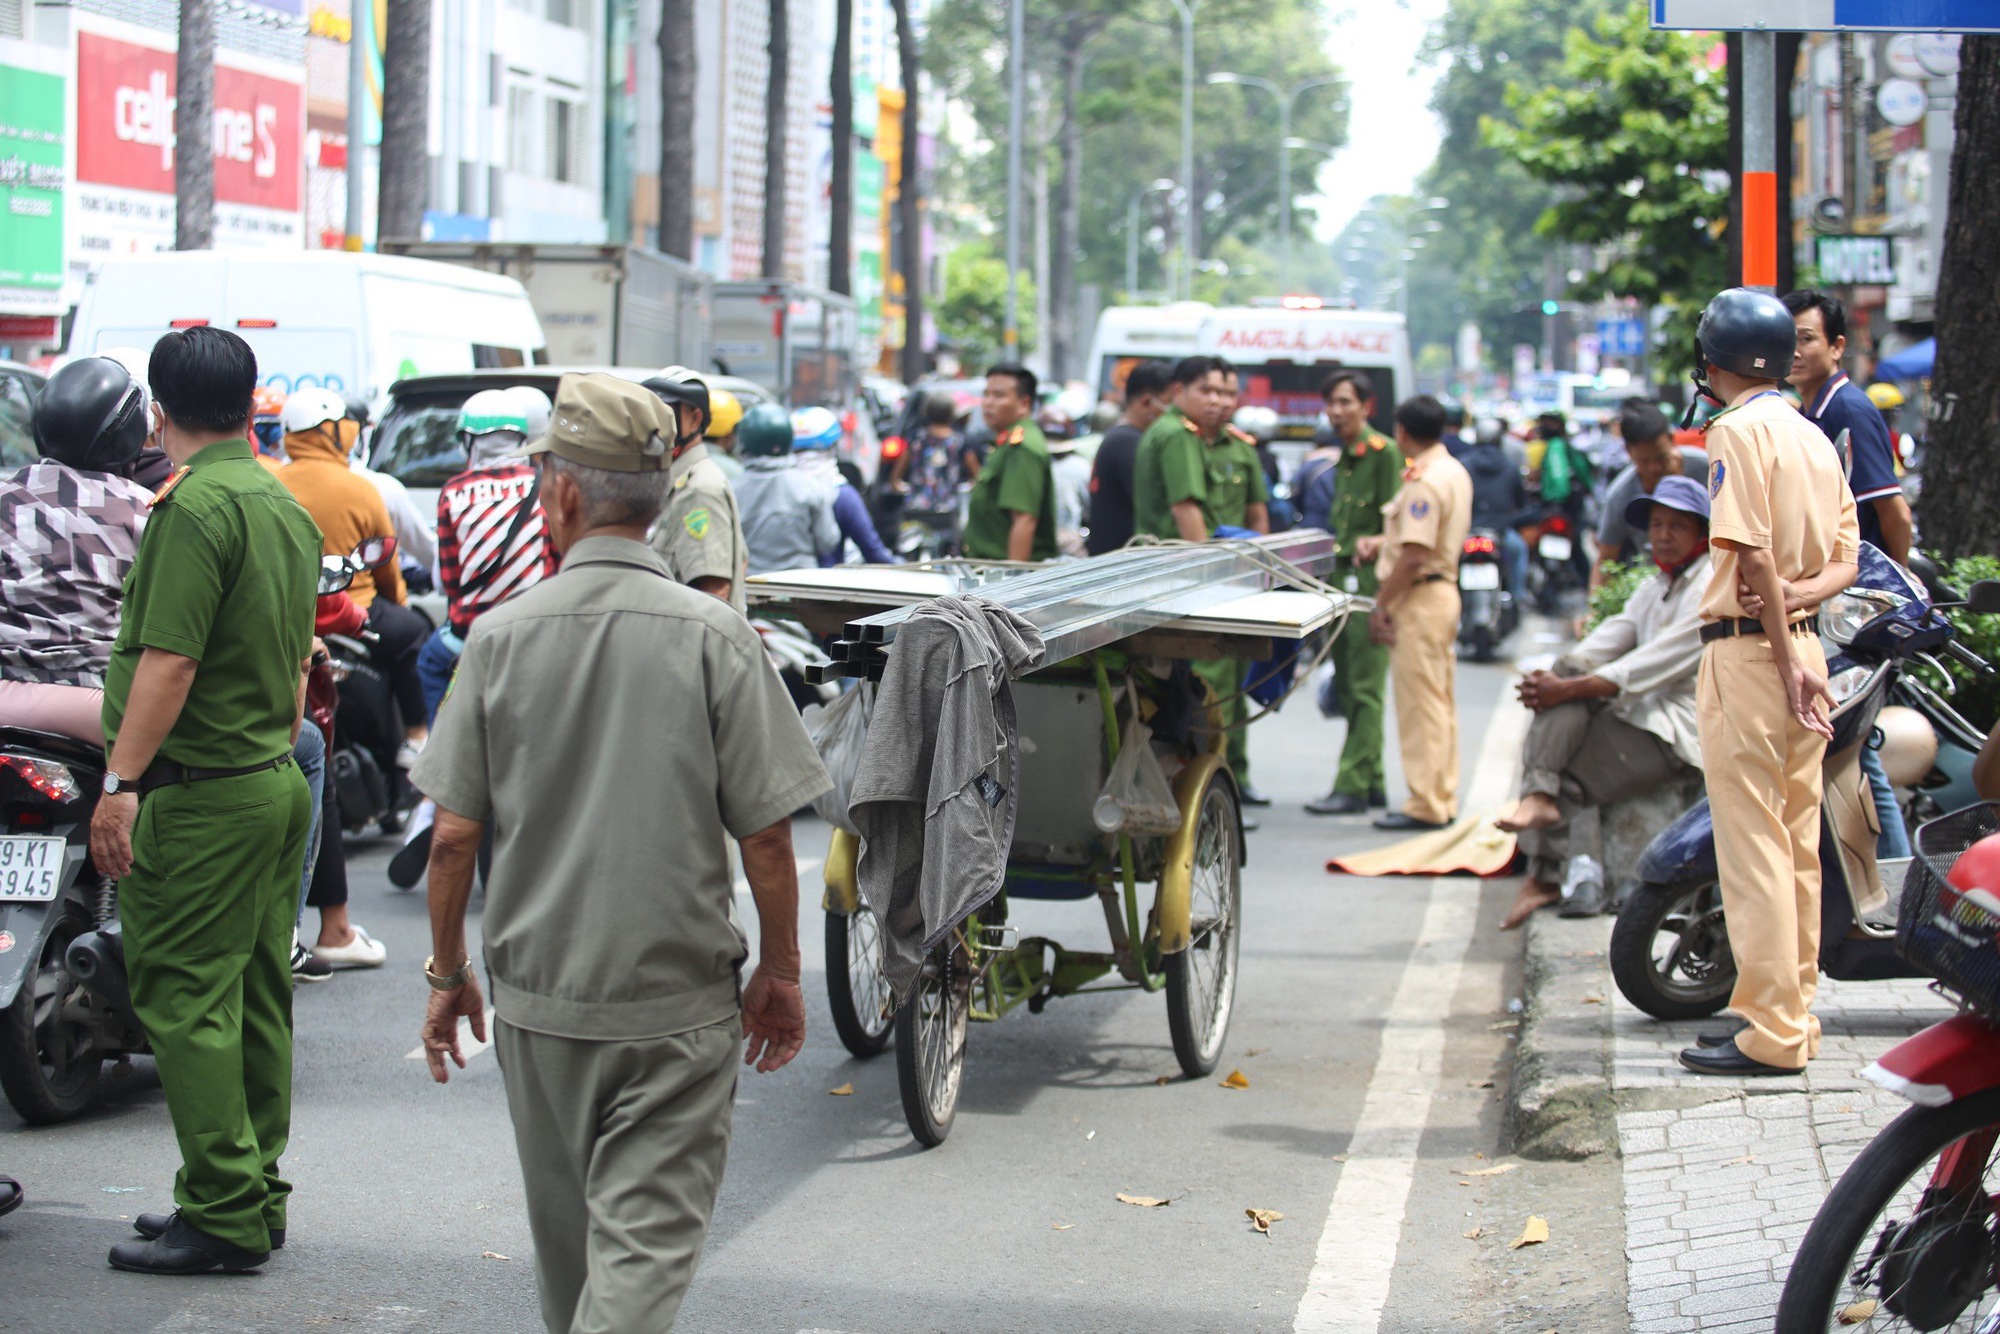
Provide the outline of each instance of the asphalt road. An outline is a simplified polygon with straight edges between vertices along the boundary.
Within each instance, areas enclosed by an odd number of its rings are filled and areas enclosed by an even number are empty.
[[[892,1054],[857,1062],[837,1042],[825,1009],[816,875],[802,876],[811,1032],[804,1054],[780,1074],[742,1078],[732,1156],[705,1257],[678,1327],[689,1331],[1233,1330],[1610,1329],[1624,1320],[1616,1165],[1519,1164],[1497,1175],[1500,1120],[1519,947],[1493,929],[1516,883],[1329,876],[1326,857],[1390,841],[1358,819],[1314,819],[1299,804],[1325,790],[1342,730],[1301,697],[1251,734],[1256,782],[1279,800],[1249,839],[1238,1006],[1219,1075],[1240,1068],[1248,1089],[1180,1077],[1160,996],[1127,993],[1060,1001],[974,1029],[956,1127],[941,1149],[921,1151],[904,1128]],[[387,886],[384,843],[352,845],[355,917],[388,944],[389,967],[300,989],[289,1247],[258,1276],[171,1281],[114,1273],[102,1258],[135,1212],[166,1207],[177,1157],[157,1079],[146,1059],[108,1086],[92,1114],[60,1128],[28,1128],[0,1105],[0,1169],[25,1180],[30,1203],[0,1224],[0,1328],[49,1331],[369,1329],[523,1331],[541,1329],[513,1137],[491,1052],[439,1089],[415,1058],[428,936],[422,900]],[[1519,714],[1500,707],[1507,671],[1462,665],[1459,682],[1466,785],[1493,803],[1511,789]],[[1086,948],[1102,948],[1104,925],[1095,904],[1016,904],[1017,925]],[[1550,1220],[1549,1244],[1509,1251],[1531,1212]],[[825,826],[800,823],[801,868],[816,871]],[[1267,1237],[1250,1228],[1248,1208],[1284,1213]],[[1158,1209],[1120,1204],[1118,1192],[1172,1200]]]

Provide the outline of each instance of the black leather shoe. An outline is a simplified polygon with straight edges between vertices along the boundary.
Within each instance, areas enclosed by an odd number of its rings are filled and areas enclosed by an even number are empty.
[[[1263,807],[1272,805],[1272,799],[1247,781],[1238,783],[1238,792],[1241,803],[1246,806]]]
[[[111,1248],[108,1259],[111,1266],[122,1271],[170,1276],[192,1275],[218,1270],[225,1272],[245,1272],[263,1265],[269,1258],[269,1253],[245,1250],[193,1227],[176,1213],[164,1234],[152,1240],[120,1243]]]
[[[1384,789],[1378,787],[1370,789],[1367,795],[1367,806],[1373,809],[1387,809],[1386,793]]]
[[[0,1217],[8,1214],[25,1201],[25,1192],[19,1180],[6,1176],[0,1176]]]
[[[1401,832],[1425,832],[1441,830],[1447,827],[1446,823],[1425,821],[1399,811],[1383,815],[1372,822],[1374,828],[1379,830]]]
[[[1365,797],[1352,794],[1333,792],[1324,797],[1306,804],[1305,811],[1318,815],[1356,815],[1365,814],[1368,807]]]
[[[175,1213],[148,1213],[137,1215],[133,1220],[134,1231],[140,1236],[149,1240],[162,1237],[179,1214]],[[286,1228],[269,1228],[268,1233],[272,1250],[284,1249]]]
[[[1686,1068],[1698,1074],[1733,1076],[1798,1076],[1804,1073],[1803,1068],[1794,1069],[1768,1065],[1747,1057],[1732,1042],[1728,1046],[1710,1049],[1698,1047],[1685,1049],[1679,1053],[1679,1061]]]
[[[1740,1022],[1726,1031],[1699,1034],[1696,1038],[1697,1045],[1704,1049],[1718,1049],[1731,1045],[1738,1034],[1748,1029],[1748,1022]]]

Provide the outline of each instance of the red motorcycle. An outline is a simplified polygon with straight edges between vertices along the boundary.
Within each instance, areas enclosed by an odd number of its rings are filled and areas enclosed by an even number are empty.
[[[1980,889],[1961,890],[1946,879],[1962,851],[2000,829],[2000,805],[1986,803],[1920,826],[1898,916],[1898,951],[1957,996],[1965,1011],[1905,1040],[1864,1071],[1865,1077],[1915,1104],[1883,1129],[1843,1174],[1814,1219],[1786,1281],[1777,1317],[1777,1334],[1821,1334],[1833,1329],[2000,1332],[2000,1085],[2000,900]]]

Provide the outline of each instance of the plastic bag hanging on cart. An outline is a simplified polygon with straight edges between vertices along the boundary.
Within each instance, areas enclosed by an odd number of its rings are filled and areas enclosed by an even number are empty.
[[[814,746],[834,785],[831,790],[813,801],[813,808],[822,818],[854,835],[859,833],[849,815],[850,795],[861,761],[874,700],[875,686],[864,682],[847,691],[829,705],[810,705],[800,715]]]
[[[1093,805],[1093,821],[1103,832],[1131,834],[1169,834],[1178,830],[1182,821],[1179,806],[1151,748],[1151,731],[1135,717],[1126,725],[1122,744],[1103,789]]]

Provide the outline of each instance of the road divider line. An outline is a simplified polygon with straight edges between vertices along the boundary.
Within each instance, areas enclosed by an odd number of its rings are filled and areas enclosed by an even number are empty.
[[[459,1032],[460,1051],[468,1063],[491,1045],[490,1041],[481,1041],[472,1035],[469,1018],[461,1017]],[[418,1046],[406,1054],[405,1060],[423,1060],[427,1054],[421,1041]],[[485,1014],[485,1026],[490,1038],[495,1020],[495,1013],[490,1007]]]
[[[1441,1073],[1446,1030],[1477,919],[1482,882],[1471,878],[1441,877],[1430,880],[1424,919],[1385,1019],[1380,1051],[1339,1176],[1294,1323],[1295,1332],[1349,1331],[1376,1334],[1388,1299],[1420,1149]],[[1512,693],[1510,677],[1484,739],[1465,805],[1468,811],[1486,811],[1505,799],[1529,717]]]

